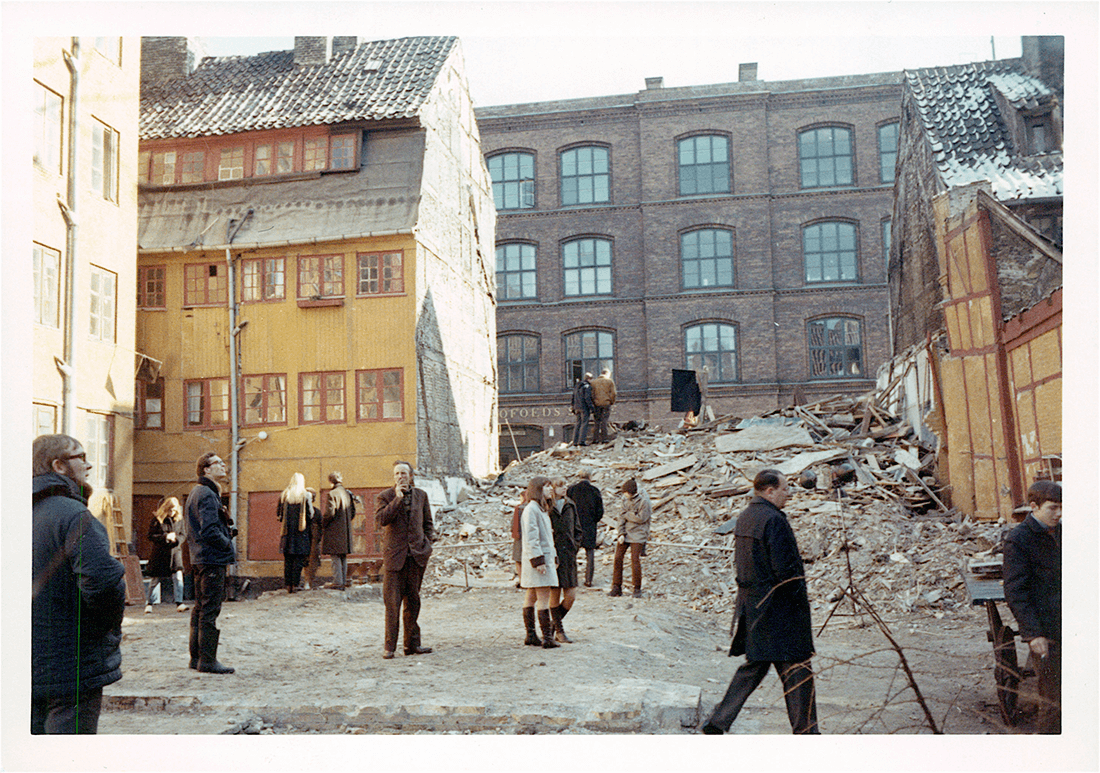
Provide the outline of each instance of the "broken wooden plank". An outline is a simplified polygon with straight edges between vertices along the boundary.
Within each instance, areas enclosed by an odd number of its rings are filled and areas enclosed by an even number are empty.
[[[642,474],[642,478],[646,481],[651,481],[679,471],[687,469],[695,465],[699,461],[693,453],[684,458],[651,469]]]

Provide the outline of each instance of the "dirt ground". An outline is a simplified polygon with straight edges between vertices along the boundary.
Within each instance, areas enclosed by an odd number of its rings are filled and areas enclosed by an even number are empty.
[[[477,580],[475,587],[463,587],[464,577],[439,578],[429,573],[424,589],[421,622],[424,644],[436,650],[428,655],[382,660],[383,609],[377,586],[361,585],[350,591],[315,590],[289,595],[280,590],[224,605],[219,623],[223,633],[219,659],[238,670],[229,676],[200,674],[187,668],[188,614],[177,613],[173,604],[161,604],[149,615],[140,607],[128,607],[123,629],[123,680],[106,688],[100,734],[249,734],[454,732],[423,718],[449,712],[551,717],[516,730],[516,723],[471,725],[467,732],[595,733],[633,731],[607,706],[643,684],[648,695],[696,696],[698,709],[692,722],[640,732],[691,734],[720,698],[741,658],[727,658],[729,620],[662,596],[658,581],[639,599],[606,596],[606,587],[579,589],[578,601],[565,622],[574,643],[550,650],[522,645],[521,593],[503,571]],[[841,610],[817,633],[824,620],[815,612],[816,681],[820,727],[827,734],[911,734],[932,732],[885,637],[866,619]],[[999,715],[984,610],[964,609],[940,616],[918,615],[887,621],[904,651],[936,726],[946,734],[1009,734],[1029,731],[1031,715],[1016,727],[1005,727]],[[748,702],[731,731],[737,735],[790,733],[778,679],[771,674]],[[377,720],[362,719],[367,706]]]

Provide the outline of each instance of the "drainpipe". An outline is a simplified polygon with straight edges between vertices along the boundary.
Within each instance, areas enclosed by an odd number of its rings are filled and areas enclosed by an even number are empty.
[[[230,221],[226,244],[225,257],[227,269],[227,283],[230,335],[229,343],[230,351],[230,389],[231,431],[230,462],[231,476],[230,517],[237,527],[238,508],[238,496],[240,449],[244,444],[240,438],[240,413],[239,398],[240,366],[237,340],[243,326],[238,323],[238,304],[235,286],[235,265],[230,246],[237,233],[254,210],[250,207],[239,221]],[[236,551],[236,537],[233,537],[234,551]]]
[[[70,72],[67,172],[67,198],[64,202],[58,197],[58,204],[66,224],[65,313],[64,330],[63,360],[54,359],[62,378],[62,410],[61,433],[73,435],[74,415],[73,381],[74,373],[75,301],[77,238],[77,207],[78,189],[77,184],[79,123],[78,119],[80,62],[80,48],[79,37],[72,36],[72,53],[62,50],[63,59]]]

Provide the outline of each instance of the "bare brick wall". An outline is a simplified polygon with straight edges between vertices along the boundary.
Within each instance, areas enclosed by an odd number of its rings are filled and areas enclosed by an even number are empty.
[[[735,383],[710,385],[715,410],[746,414],[767,410],[790,401],[796,390],[806,397],[863,392],[872,386],[875,368],[889,357],[887,269],[880,224],[891,216],[893,189],[879,181],[878,125],[900,117],[900,73],[877,76],[777,84],[759,82],[687,89],[652,88],[634,95],[479,109],[479,123],[485,155],[517,150],[535,154],[535,208],[498,212],[496,244],[520,240],[537,246],[538,301],[498,303],[496,333],[525,332],[540,338],[540,393],[500,396],[501,411],[545,404],[569,405],[562,342],[564,333],[581,329],[609,330],[615,337],[615,381],[623,395],[614,418],[669,422],[668,397],[671,369],[685,367],[684,329],[705,320],[736,325],[738,379]],[[857,224],[859,275],[857,284],[806,287],[802,243],[802,226],[819,219],[840,219]],[[845,125],[855,132],[855,185],[838,189],[801,190],[796,136],[800,130],[822,124]],[[811,380],[806,325],[810,318],[835,315],[862,320],[864,379]],[[703,291],[682,289],[679,239],[684,232],[703,226],[725,228],[733,233],[735,287]],[[731,194],[680,198],[676,141],[701,132],[729,137],[732,158]],[[560,207],[558,154],[575,144],[596,144],[610,150],[611,200],[606,206]],[[575,299],[563,297],[561,243],[572,238],[596,234],[613,242],[613,296]],[[559,426],[558,417],[530,423]]]

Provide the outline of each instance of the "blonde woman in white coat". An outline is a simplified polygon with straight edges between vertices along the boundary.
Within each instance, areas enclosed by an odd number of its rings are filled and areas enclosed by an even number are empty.
[[[556,566],[556,554],[551,523],[548,514],[553,506],[555,491],[548,477],[536,476],[529,482],[527,490],[528,503],[521,514],[520,525],[522,543],[521,564],[521,586],[526,589],[523,613],[527,634],[525,644],[552,648],[561,646],[554,640],[554,631],[549,610],[550,590],[558,585]],[[536,613],[542,634],[541,642],[536,634],[534,625]]]

